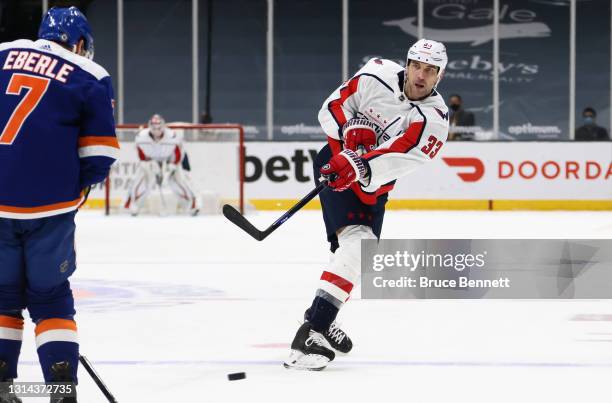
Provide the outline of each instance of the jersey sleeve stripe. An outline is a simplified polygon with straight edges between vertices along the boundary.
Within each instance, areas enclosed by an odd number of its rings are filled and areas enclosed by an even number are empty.
[[[347,85],[340,89],[340,98],[330,101],[328,105],[328,109],[334,118],[340,130],[347,121],[347,119],[342,108],[342,106],[347,99],[357,91],[360,76],[356,76],[349,81]]]
[[[425,128],[427,124],[427,118],[417,105],[415,107],[423,119],[422,121],[417,121],[413,123],[406,129],[402,135],[387,148],[374,150],[364,155],[364,158],[369,161],[379,156],[389,153],[407,153],[419,144]]]
[[[118,159],[119,155],[119,149],[113,147],[105,146],[88,146],[86,147],[82,147],[78,149],[79,158],[93,157],[97,156],[110,157],[108,158]]]
[[[83,136],[79,138],[78,143],[79,147],[98,146],[102,146],[113,147],[119,149],[119,144],[117,138],[114,136]]]
[[[375,150],[368,153],[363,157],[367,160],[370,160],[378,156],[390,153],[406,153],[413,149],[419,142],[425,126],[424,122],[415,122],[409,126],[407,130],[395,141],[387,148]]]

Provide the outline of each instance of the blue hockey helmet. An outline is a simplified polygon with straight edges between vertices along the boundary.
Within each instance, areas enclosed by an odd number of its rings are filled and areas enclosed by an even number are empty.
[[[85,56],[90,59],[93,59],[94,51],[94,41],[88,21],[82,12],[74,6],[67,8],[54,7],[48,10],[42,21],[39,29],[38,36],[41,39],[51,40],[71,47],[76,45],[82,37],[84,44]]]

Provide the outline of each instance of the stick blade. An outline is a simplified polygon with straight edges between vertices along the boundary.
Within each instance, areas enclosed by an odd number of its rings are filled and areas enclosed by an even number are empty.
[[[255,239],[259,241],[263,240],[265,237],[264,233],[251,224],[242,214],[231,205],[225,204],[222,210],[224,216],[230,221],[247,233]]]

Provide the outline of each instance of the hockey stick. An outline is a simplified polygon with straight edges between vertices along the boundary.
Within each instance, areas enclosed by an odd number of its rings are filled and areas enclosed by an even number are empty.
[[[223,205],[223,213],[226,218],[253,237],[255,240],[261,241],[273,232],[298,211],[327,187],[327,181],[322,181],[319,185],[300,200],[267,228],[263,231],[259,230],[252,224],[237,210],[233,207],[227,204]]]
[[[87,358],[83,355],[79,355],[79,361],[85,368],[91,377],[97,385],[101,391],[110,403],[117,403],[117,401],[100,378],[96,372]]]

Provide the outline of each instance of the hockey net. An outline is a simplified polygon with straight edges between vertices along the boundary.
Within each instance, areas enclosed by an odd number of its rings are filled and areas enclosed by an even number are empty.
[[[188,124],[170,123],[166,125],[175,132],[184,135],[184,150],[189,162],[190,168],[186,173],[200,203],[200,212],[209,214],[220,212],[223,204],[231,204],[242,212],[244,208],[244,131],[242,125],[230,124]],[[121,212],[139,165],[139,160],[134,140],[139,131],[147,126],[144,124],[125,124],[116,126],[116,131],[121,147],[120,158],[113,166],[103,188],[104,196],[104,207],[107,215]],[[161,213],[162,208],[167,213],[175,213],[176,201],[171,191],[163,186],[152,189],[146,199],[143,213]]]

